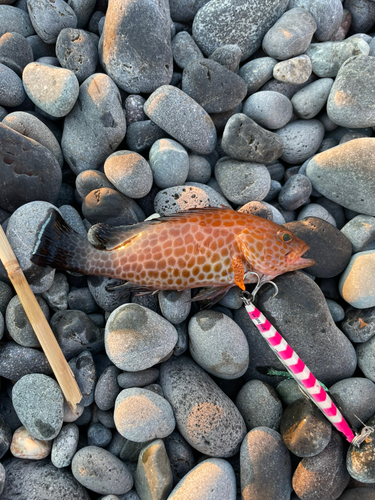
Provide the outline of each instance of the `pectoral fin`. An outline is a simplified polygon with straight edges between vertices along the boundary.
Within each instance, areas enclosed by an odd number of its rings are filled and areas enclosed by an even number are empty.
[[[243,281],[244,275],[244,268],[242,260],[240,256],[238,255],[237,255],[232,258],[232,262],[231,262],[234,273],[234,280],[236,285],[243,290],[245,290],[245,286]]]

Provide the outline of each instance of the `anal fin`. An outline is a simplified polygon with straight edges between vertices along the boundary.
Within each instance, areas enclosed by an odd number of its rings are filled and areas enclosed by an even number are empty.
[[[201,301],[205,302],[203,307],[210,307],[215,304],[222,299],[233,285],[232,283],[228,285],[220,286],[205,288],[201,290],[195,297],[191,299],[192,302]]]

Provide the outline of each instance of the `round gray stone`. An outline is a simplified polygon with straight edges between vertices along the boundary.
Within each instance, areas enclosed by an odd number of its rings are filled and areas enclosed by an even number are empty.
[[[122,390],[116,399],[114,414],[114,419],[116,427],[119,433],[127,439],[136,442],[146,442],[153,439],[165,437],[172,433],[175,427],[176,423],[171,405],[166,399],[151,391],[141,388],[131,388]]]
[[[12,298],[7,307],[5,319],[8,332],[15,342],[24,347],[40,347],[39,341],[31,325],[18,296],[18,294]],[[48,322],[49,318],[49,309],[47,304],[41,297],[37,296],[36,299],[41,309]]]
[[[289,9],[300,7],[310,12],[316,22],[317,28],[314,34],[315,38],[320,41],[323,42],[331,39],[332,35],[338,30],[343,18],[343,8],[341,0],[331,0],[330,2],[326,2],[326,0],[290,0],[289,5]]]
[[[106,176],[102,171],[92,170],[85,170],[78,174],[75,181],[76,188],[78,193],[80,197],[84,200],[88,194],[95,190],[103,188],[115,189],[114,185],[110,182]]]
[[[114,407],[115,401],[117,397],[121,390],[121,387],[117,381],[117,377],[121,371],[116,367],[112,365],[107,367],[100,376],[95,387],[95,402],[99,409],[104,410],[108,410]]]
[[[341,322],[345,317],[345,312],[342,306],[336,302],[330,299],[326,299],[327,305],[329,309],[332,316],[332,319],[336,322],[334,323]]]
[[[159,292],[158,297],[160,308],[163,315],[170,323],[174,324],[178,324],[185,320],[188,316],[190,312],[191,308],[191,291],[192,290],[188,289],[180,292],[178,291],[163,291]]]
[[[281,159],[290,164],[294,165],[302,163],[313,155],[319,148],[323,139],[325,131],[322,123],[316,119],[310,120],[297,120],[287,124],[287,125],[275,132],[282,138],[284,147]]]
[[[29,14],[22,9],[14,6],[1,4],[0,7],[0,36],[10,32],[13,33],[18,33],[24,37],[28,37],[35,34],[34,28],[31,22]]]
[[[45,43],[50,44],[55,43],[59,34],[62,29],[70,27],[75,28],[77,25],[77,17],[72,7],[62,0],[55,0],[54,3],[50,2],[46,3],[42,0],[27,0],[27,4],[28,10],[32,24],[36,32]]]
[[[365,0],[345,0],[344,4],[345,8],[350,12],[351,16],[351,32],[363,34],[366,34],[373,25],[375,20],[375,6],[372,0],[369,1]]]
[[[112,434],[111,430],[99,422],[95,422],[90,424],[87,433],[87,441],[89,446],[97,446],[103,448],[109,445],[112,439]]]
[[[260,125],[271,130],[281,128],[287,124],[292,117],[293,112],[293,108],[290,100],[284,95],[274,91],[260,91],[252,94],[244,103],[242,112]]]
[[[197,155],[193,154],[189,154],[189,168],[188,175],[186,180],[191,182],[206,183],[210,179],[211,175],[211,168],[210,164],[207,159],[202,156]]]
[[[64,425],[59,433],[55,438],[52,445],[51,456],[51,461],[53,465],[57,468],[63,468],[69,466],[78,446],[79,434],[79,430],[76,424],[72,423]]]
[[[249,360],[249,347],[245,335],[239,326],[226,315],[216,311],[207,310],[198,312],[190,319],[188,327],[190,353],[195,362],[210,374],[220,378],[231,380],[241,377],[247,371]]]
[[[68,305],[68,296],[69,286],[66,275],[60,273],[56,273],[54,277],[53,283],[49,289],[42,293],[42,296],[50,307],[55,311],[67,309]]]
[[[144,106],[144,110],[146,114],[152,121],[184,146],[190,149],[194,152],[202,154],[209,154],[214,150],[216,143],[216,129],[211,119],[204,109],[183,91],[175,87],[169,85],[165,85],[160,87],[150,95]]]
[[[328,211],[323,207],[317,203],[309,203],[302,207],[297,217],[297,220],[301,220],[305,219],[309,217],[316,217],[320,219],[324,220],[328,222],[336,228],[336,221]]]
[[[359,309],[363,309],[375,306],[375,285],[371,275],[375,270],[375,250],[370,250],[368,251],[360,252],[353,255],[347,267],[340,277],[339,286],[340,295],[351,305]]]
[[[63,405],[64,399],[60,388],[56,381],[46,375],[34,373],[36,374],[26,375],[16,382],[13,388],[12,395],[12,401],[17,414],[22,423],[31,434],[38,439],[49,441],[56,437],[60,431],[63,423]]]
[[[235,44],[228,44],[218,48],[211,54],[209,58],[217,62],[231,71],[237,74],[242,54],[242,52],[239,46]]]
[[[284,210],[295,210],[303,205],[309,198],[311,194],[312,190],[312,186],[309,178],[304,175],[297,173],[289,178],[282,188],[279,194],[278,199],[281,206]]]
[[[22,77],[22,71],[26,65],[34,60],[32,49],[25,37],[18,33],[13,32],[13,33],[8,32],[0,37],[0,62],[12,70],[20,77]]]
[[[190,209],[208,207],[213,205],[209,196],[203,189],[193,186],[176,186],[159,191],[155,197],[154,202],[154,211],[162,216],[171,214]]]
[[[277,80],[284,83],[299,84],[306,83],[312,72],[312,68],[311,61],[307,55],[304,54],[299,56],[280,62],[275,65],[273,69],[273,77]]]
[[[268,81],[272,78],[273,74],[273,69],[278,60],[270,57],[262,57],[260,58],[256,58],[243,65],[239,70],[238,74],[244,79],[247,85],[247,94],[248,96],[256,92]]]
[[[152,146],[149,153],[149,162],[152,172],[155,184],[162,189],[171,187],[181,185],[186,181],[189,169],[189,161],[188,154],[184,147],[180,144],[172,139],[158,139]]]
[[[123,372],[119,374],[117,378],[118,384],[120,388],[127,389],[137,387],[144,387],[153,383],[158,379],[159,375],[159,370],[156,368],[148,368],[148,369],[135,372]]]
[[[13,107],[22,104],[26,97],[26,95],[20,78],[14,71],[4,64],[0,63],[0,105],[9,107]]]
[[[332,78],[322,78],[308,85],[294,94],[291,101],[295,115],[299,118],[307,120],[314,117],[322,110],[325,105],[333,83]]]
[[[51,374],[52,370],[46,356],[40,351],[36,349],[21,346],[12,341],[8,341],[1,346],[0,351],[0,376],[9,380],[16,381],[20,379],[25,375],[32,373],[40,373]]]
[[[204,56],[198,47],[189,33],[185,31],[181,31],[174,37],[172,41],[172,45],[173,57],[175,62],[179,67],[183,69],[191,63],[197,60],[203,59]]]
[[[107,321],[105,332],[105,347],[107,354],[110,359],[118,368],[129,371],[139,371],[153,366],[158,363],[172,351],[177,341],[178,337],[176,329],[166,320],[156,313],[145,307],[135,304],[124,304],[113,311]]]
[[[344,235],[351,241],[353,248],[354,253],[362,251],[368,244],[375,239],[375,217],[360,214],[349,221],[341,230]]]
[[[137,121],[130,124],[127,129],[126,136],[126,140],[127,148],[132,151],[139,153],[149,150],[153,143],[157,140],[167,136],[166,132],[156,125],[153,121],[149,120],[144,120],[142,121]]]

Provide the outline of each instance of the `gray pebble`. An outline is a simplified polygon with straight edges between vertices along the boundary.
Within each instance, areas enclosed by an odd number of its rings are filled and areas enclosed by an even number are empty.
[[[189,21],[193,21],[195,15],[198,10],[205,4],[210,0],[194,0],[188,3],[185,2],[185,0],[170,0],[170,6],[171,16],[174,21],[178,21],[180,23],[188,22]]]
[[[242,56],[242,52],[239,46],[235,44],[228,44],[217,48],[208,58],[211,59],[226,67],[226,68],[235,73],[237,73]]]
[[[92,74],[95,73],[98,61],[98,51],[97,46],[88,32],[81,29],[67,28],[61,30],[57,38],[56,45],[56,55],[61,66],[73,72],[77,78],[80,84],[81,83]]]
[[[228,200],[241,205],[245,204],[251,201],[260,201],[266,196],[270,188],[271,179],[268,170],[264,165],[256,163],[235,160],[227,157],[219,159],[215,167],[215,176],[224,194]]]
[[[273,75],[275,79],[279,81],[284,83],[301,84],[306,82],[310,76],[312,72],[312,68],[311,61],[307,55],[304,54],[299,56],[280,62],[275,65],[273,69]]]
[[[157,380],[159,376],[159,370],[156,368],[150,368],[135,372],[123,372],[119,374],[117,378],[118,384],[120,388],[125,389],[137,387],[144,387],[147,385],[151,384]]]
[[[275,223],[280,225],[285,224],[286,220],[284,218],[283,214],[273,205],[265,201],[262,201],[262,205],[263,204],[272,211],[272,219]]]
[[[375,217],[360,214],[356,216],[348,222],[340,231],[351,241],[353,248],[353,253],[360,252],[366,247],[366,245],[375,239]]]
[[[20,379],[25,375],[33,373],[39,373],[52,374],[52,369],[44,353],[36,349],[21,346],[12,341],[8,341],[1,346],[0,351],[0,376],[9,380],[16,381]]]
[[[75,421],[76,425],[81,426],[85,426],[91,422],[93,417],[93,411],[91,406],[87,406],[87,407],[80,406],[80,408],[84,408],[81,414]]]
[[[232,320],[224,314],[216,311],[211,311],[207,310],[198,312],[190,319],[188,327],[190,353],[195,362],[210,374],[220,378],[231,380],[241,377],[247,371],[249,360],[249,347],[245,335],[239,326]]]
[[[371,336],[370,340],[363,342],[356,345],[356,351],[358,359],[358,365],[367,379],[375,382],[375,365],[374,361],[375,343],[375,337]]]
[[[299,7],[306,9],[313,17],[317,25],[317,28],[314,35],[317,40],[322,41],[330,40],[332,35],[336,32],[342,22],[343,14],[343,8],[341,0],[331,0],[330,2],[326,2],[326,0],[291,0],[289,3],[289,9]]]
[[[226,154],[232,158],[251,162],[262,163],[269,163],[275,160],[281,156],[283,151],[283,143],[280,137],[276,134],[267,130],[259,125],[245,114],[241,113],[235,113],[228,121],[225,127],[221,143],[221,147]]]
[[[20,78],[14,71],[4,64],[0,63],[0,105],[8,107],[12,107],[20,105],[25,100],[26,96],[22,83]]]
[[[100,376],[95,387],[95,391],[94,395],[95,399],[95,402],[99,409],[104,410],[108,410],[114,407],[115,401],[117,397],[121,390],[121,386],[118,384],[117,377],[121,371],[116,367],[111,365],[106,368]]]
[[[183,356],[176,359],[168,360],[161,365],[161,385],[167,399],[172,406],[179,431],[189,444],[198,451],[210,456],[228,457],[236,454],[246,432],[246,427],[241,415],[233,403],[201,368],[188,358]],[[189,391],[185,390],[187,380],[189,385]]]
[[[333,82],[332,78],[322,78],[308,85],[299,91],[292,97],[291,101],[295,115],[299,118],[308,120],[316,116],[326,104]]]
[[[208,491],[210,500],[222,500],[220,499],[232,500],[236,500],[236,481],[234,472],[232,467],[227,461],[220,458],[212,458],[204,460],[200,463],[184,476],[178,484],[177,484],[168,498],[168,500],[188,499],[193,498],[196,500],[206,500]]]
[[[146,120],[142,121],[137,121],[130,124],[127,130],[126,135],[126,143],[129,150],[141,153],[149,149],[155,141],[167,136],[166,132],[165,132],[151,120]]]
[[[59,33],[62,29],[70,27],[75,28],[77,25],[77,18],[75,12],[67,3],[62,0],[55,0],[55,3],[46,3],[41,0],[28,0],[27,3],[29,13],[31,21],[36,32],[45,43],[50,44],[55,43]]]
[[[214,113],[210,114],[210,116],[215,126],[218,133],[220,134],[224,130],[225,126],[229,119],[230,118],[237,113],[240,113],[242,110],[242,102],[235,107],[231,109],[228,111],[220,113]]]
[[[237,396],[235,403],[242,415],[249,431],[256,427],[264,426],[276,430],[279,428],[281,416],[283,411],[281,402],[275,390],[268,383],[258,380],[250,380],[242,387]]]
[[[38,439],[49,441],[56,437],[60,431],[63,423],[63,403],[64,399],[60,388],[56,381],[46,375],[34,373],[23,377],[14,385],[12,392],[12,399],[15,410],[22,423],[31,434]]]
[[[102,171],[92,170],[85,170],[78,174],[75,181],[77,191],[83,201],[89,193],[97,189],[105,188],[114,189],[113,184],[108,180],[106,176]]]
[[[116,399],[114,414],[116,429],[126,438],[136,442],[145,442],[153,439],[167,437],[174,429],[176,424],[171,405],[166,399],[146,389],[140,388],[123,389]]]
[[[48,64],[44,64],[33,62],[26,66],[23,72],[23,83],[26,93],[36,106],[53,117],[62,117],[67,115],[72,109],[78,97],[79,91],[79,84],[77,79],[73,72],[67,69],[54,67]]]
[[[87,434],[88,446],[96,446],[104,448],[111,442],[112,438],[112,434],[111,430],[99,422],[91,424],[88,429]]]
[[[70,309],[82,311],[87,314],[91,314],[97,310],[97,305],[88,287],[83,287],[77,289],[71,290],[68,295],[68,305]]]
[[[283,209],[288,211],[295,210],[305,204],[311,194],[312,190],[312,186],[310,180],[304,175],[298,173],[289,178],[282,188],[278,197],[278,201]]]
[[[282,186],[279,181],[271,180],[270,190],[269,191],[267,195],[264,199],[264,201],[269,202],[276,199],[278,196],[282,188]]]
[[[72,462],[72,472],[77,481],[90,490],[100,494],[115,494],[122,495],[130,491],[133,485],[133,479],[129,470],[125,464],[111,453],[105,449],[94,446],[86,446],[78,451],[74,456]]]
[[[209,196],[203,189],[192,186],[188,186],[176,186],[159,191],[154,200],[154,208],[155,212],[163,216],[194,208],[200,208],[213,206]]]
[[[106,325],[105,334],[105,347],[108,356],[115,365],[122,370],[133,371],[139,371],[153,366],[159,362],[172,351],[177,341],[177,331],[169,322],[156,313],[145,307],[135,304],[124,304],[111,313]]]
[[[287,124],[291,120],[293,112],[293,108],[290,100],[282,94],[272,91],[260,91],[252,94],[244,103],[242,112],[262,126],[271,130],[281,128]]]
[[[204,184],[196,182],[186,182],[185,185],[188,186],[193,186],[201,189],[208,195],[211,208],[212,207],[218,207],[225,206],[229,208],[232,208],[224,196],[218,184],[214,188]],[[210,181],[213,179],[211,177]]]
[[[176,325],[175,326],[178,333],[178,340],[174,348],[173,352],[174,356],[178,357],[179,356],[183,354],[187,350],[188,346],[187,322],[186,321]]]
[[[61,146],[64,154],[64,158],[76,175],[85,170],[97,169],[116,148],[122,141],[125,135],[126,127],[125,117],[121,102],[120,92],[112,80],[105,74],[97,73],[86,79],[80,86],[78,100],[70,113],[65,119]]]
[[[374,307],[366,309],[357,309],[350,306],[346,312],[345,319],[341,322],[341,327],[344,332],[352,342],[359,343],[365,342],[375,335],[375,309]]]
[[[8,32],[0,37],[0,62],[12,70],[20,77],[22,77],[22,71],[26,65],[34,60],[32,49],[25,37],[18,33],[12,32],[14,33]]]
[[[239,212],[244,213],[251,215],[255,215],[266,219],[273,220],[273,214],[272,209],[268,206],[266,206],[264,202],[253,201],[244,205],[238,209]],[[242,305],[242,300],[241,303]]]
[[[34,28],[32,24],[28,13],[21,9],[10,5],[6,5],[2,4],[0,7],[0,36],[2,36],[6,33],[17,33],[25,37],[28,37],[35,34]]]
[[[146,446],[147,446],[148,442],[135,442],[127,439],[123,437],[124,442],[122,448],[120,452],[119,458],[124,461],[132,463],[137,462],[140,451]]]
[[[335,322],[336,323],[341,321],[344,320],[345,316],[345,312],[341,305],[334,301],[330,299],[326,299],[327,305],[329,309],[332,316],[332,318]]]
[[[94,391],[97,378],[95,364],[91,352],[87,350],[85,350],[78,355],[77,357],[70,360],[69,365],[77,382],[82,395],[80,405],[85,406],[90,406],[94,399]]]
[[[293,379],[285,379],[276,386],[276,391],[283,403],[287,406],[300,399],[302,399],[305,397],[299,387],[298,383]]]
[[[282,138],[284,146],[283,152],[281,159],[288,163],[293,165],[302,163],[313,155],[319,148],[325,133],[324,127],[320,121],[316,119],[311,120],[297,120],[287,124],[287,125],[275,132]]]
[[[59,208],[61,214],[66,222],[79,234],[86,238],[87,232],[86,228],[77,210],[73,206],[69,205],[61,205]]]
[[[304,9],[298,8],[292,8],[281,16],[263,38],[262,47],[266,54],[279,60],[285,60],[304,53],[310,44],[312,38],[317,26],[315,21],[312,15]]]
[[[189,169],[189,161],[188,154],[184,147],[180,144],[172,139],[161,139],[153,143],[149,153],[149,162],[152,172],[155,184],[162,189],[181,185],[186,181]]]
[[[241,289],[239,287],[235,286],[236,287],[232,287],[218,303],[219,304],[224,307],[231,309],[239,309],[243,304],[241,297],[241,293],[242,293]]]
[[[170,323],[175,324],[181,323],[183,321],[187,318],[190,312],[191,308],[191,291],[192,290],[188,289],[181,292],[175,291],[162,291],[158,294],[158,298],[160,307],[162,314]]]
[[[175,431],[168,436],[164,440],[165,447],[168,455],[173,476],[173,482],[175,486],[194,466],[195,462],[193,452],[190,446],[181,435],[179,432]]]
[[[111,408],[111,410],[101,410],[98,408],[96,408],[95,417],[101,424],[109,429],[115,429],[115,425],[113,412]]]
[[[96,303],[97,303],[100,308],[107,312],[111,312],[124,303],[129,302],[130,292],[121,288],[111,290],[111,288],[120,286],[125,281],[112,278],[93,276],[88,277],[88,285]]]
[[[252,60],[242,66],[239,70],[238,74],[243,78],[247,85],[247,94],[248,96],[256,92],[268,81],[272,78],[273,74],[273,69],[278,60],[270,57],[260,57]]]
[[[49,66],[61,67],[61,66],[57,57],[49,56],[43,56],[45,57],[38,58],[35,62],[42,64],[51,65]]]
[[[192,62],[198,60],[205,58],[202,53],[189,33],[185,31],[181,31],[173,38],[172,43],[172,47],[173,57],[175,62],[179,67],[183,69],[187,66]]]
[[[193,154],[189,154],[189,166],[188,175],[186,180],[191,182],[206,183],[210,179],[211,175],[211,168],[210,164],[207,159],[202,156],[197,155]]]
[[[340,141],[339,144],[342,144],[358,138],[363,138],[367,137],[366,135],[359,132],[349,132],[343,136]],[[317,152],[321,152],[320,150]]]
[[[69,286],[67,278],[64,274],[60,273],[56,273],[54,277],[54,281],[49,289],[42,293],[42,296],[50,307],[55,311],[67,309],[68,305],[68,296]]]
[[[361,33],[365,34],[373,26],[375,19],[375,6],[372,1],[362,0],[345,0],[344,4],[345,8],[351,13],[351,31],[355,33]]]
[[[131,94],[126,98],[124,102],[124,107],[126,116],[126,120],[127,126],[134,122],[146,120],[146,116],[143,110],[143,106],[146,100],[146,99],[139,95],[135,94]]]
[[[63,410],[64,412],[63,421],[67,423],[75,422],[77,420],[81,417],[85,409],[86,408],[79,404],[77,404],[75,410],[71,409],[65,399],[64,402],[64,406]]]
[[[5,329],[5,323],[3,314],[0,310],[0,340],[3,337]]]
[[[17,294],[10,301],[7,307],[5,319],[8,332],[12,339],[20,345],[26,347],[40,347],[39,341],[31,325]],[[36,299],[44,315],[48,322],[50,315],[48,306],[44,300],[37,295]]]
[[[172,489],[173,483],[173,475],[164,443],[161,439],[157,439],[143,448],[139,454],[135,476],[135,487],[138,494],[142,499],[163,498],[167,498]]]
[[[69,466],[78,446],[79,434],[79,430],[76,424],[72,423],[64,425],[59,433],[55,438],[52,445],[51,456],[51,461],[53,465],[57,468],[63,468]]]

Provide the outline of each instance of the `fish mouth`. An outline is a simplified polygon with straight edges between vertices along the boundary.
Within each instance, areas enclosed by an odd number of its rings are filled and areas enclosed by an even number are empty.
[[[298,259],[294,260],[291,264],[292,265],[294,270],[300,269],[313,266],[317,262],[313,259],[302,257],[310,248],[307,244],[302,248],[300,255],[301,255]],[[291,252],[286,255],[287,262],[290,255],[294,252]]]

